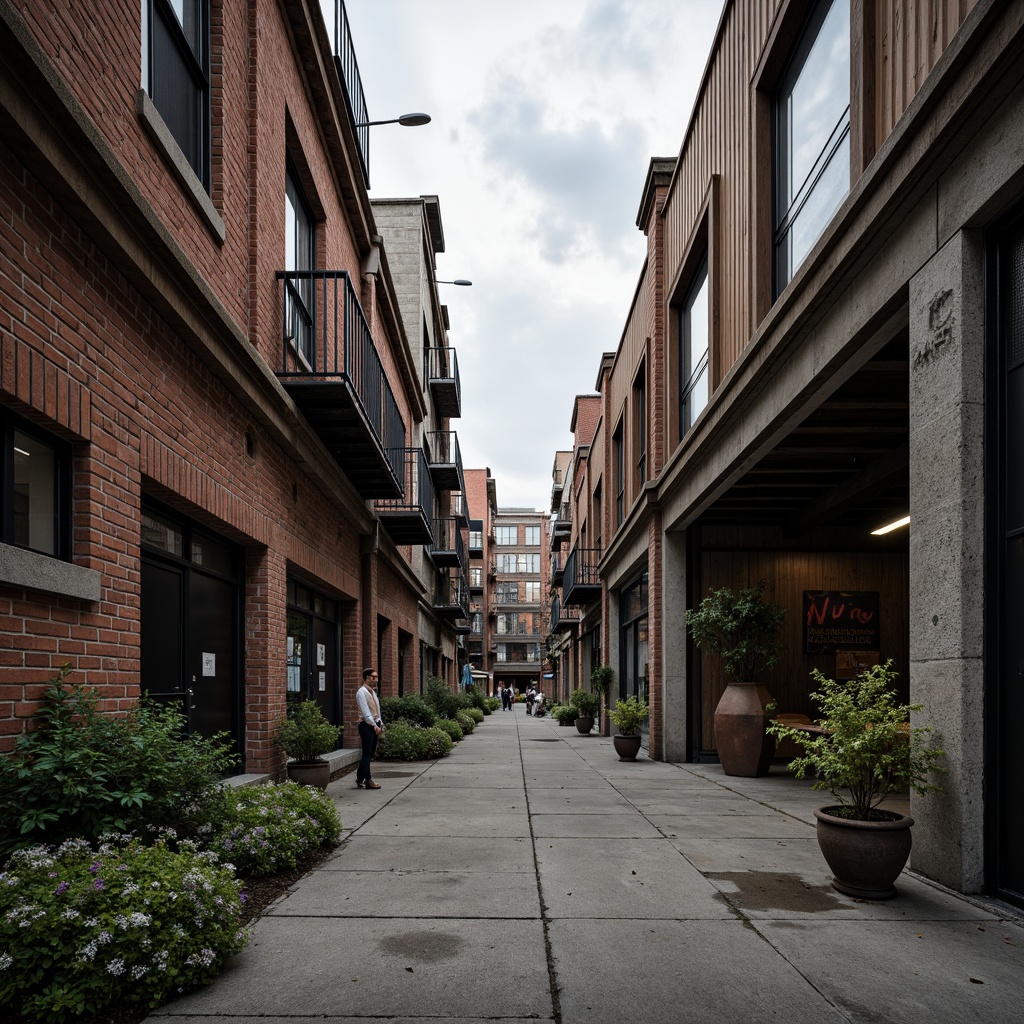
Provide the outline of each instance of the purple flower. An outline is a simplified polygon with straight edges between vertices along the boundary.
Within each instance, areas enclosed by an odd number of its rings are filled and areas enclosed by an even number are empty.
[[[55,890],[55,894],[58,895],[62,894],[70,888],[70,884],[66,881],[61,881]]]
[[[101,867],[101,862],[94,862],[90,868],[90,873],[96,874]]]
[[[101,878],[97,878],[94,883],[94,888],[97,890],[104,890],[105,886],[104,880]]]
[[[247,897],[245,893],[241,893],[239,894],[240,902],[244,905],[247,901]]]

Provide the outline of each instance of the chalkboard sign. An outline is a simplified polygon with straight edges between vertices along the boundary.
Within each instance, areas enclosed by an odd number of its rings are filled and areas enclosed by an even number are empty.
[[[880,650],[879,612],[879,592],[849,591],[804,591],[803,598],[804,649],[807,654],[833,653],[838,650]]]

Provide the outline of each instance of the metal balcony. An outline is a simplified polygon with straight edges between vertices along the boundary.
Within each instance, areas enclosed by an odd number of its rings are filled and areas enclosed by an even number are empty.
[[[403,466],[392,464],[391,453],[405,451],[406,439],[405,425],[362,310],[346,271],[316,271],[277,272],[282,290],[282,342],[279,380],[354,486],[364,498],[400,498],[403,493]]]
[[[427,382],[434,401],[437,413],[440,417],[451,418],[461,417],[461,386],[455,349],[450,347],[432,348],[427,350]]]
[[[468,520],[467,505],[463,491],[451,491],[451,514],[460,520],[461,525],[468,526]]]
[[[363,125],[354,129],[358,146],[360,163],[365,187],[369,190],[369,142],[370,138],[369,117],[362,83],[343,0],[334,0],[332,11],[327,4],[320,4],[332,43],[335,64],[348,105],[352,125]]]
[[[552,600],[551,609],[551,631],[567,631],[577,628],[580,623],[580,614],[578,609],[567,607],[561,604],[560,598],[556,595]]]
[[[564,575],[565,556],[560,551],[552,556],[551,565],[551,583],[556,586],[561,585]]]
[[[483,574],[481,570],[478,575],[474,576],[471,569],[468,585],[471,592],[482,592],[484,588]]]
[[[433,542],[428,549],[428,553],[436,567],[451,567],[466,568],[465,547],[459,521],[453,517],[435,518],[432,523]]]
[[[565,605],[584,605],[600,595],[602,589],[598,566],[601,556],[601,549],[578,548],[572,550],[566,560],[562,585],[562,600]]]
[[[464,493],[465,489],[462,458],[456,431],[434,431],[426,433],[426,442],[429,456],[430,470],[437,488],[443,490],[456,490]]]
[[[469,600],[468,591],[463,574],[458,571],[450,572],[442,571],[438,575],[433,604],[434,609],[441,615],[450,619],[469,619]]]
[[[375,503],[375,510],[383,525],[396,544],[431,544],[434,539],[430,519],[433,503],[433,486],[422,447],[390,453],[394,464],[403,467],[404,490],[401,499],[378,499]]]
[[[555,469],[553,472],[553,478],[551,504],[550,511],[554,513],[558,512],[561,500],[563,489],[563,481],[564,471]]]

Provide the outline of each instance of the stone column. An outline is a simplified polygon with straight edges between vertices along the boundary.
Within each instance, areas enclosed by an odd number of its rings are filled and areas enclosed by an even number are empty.
[[[664,533],[662,548],[662,593],[661,608],[663,759],[672,762],[685,762],[687,748],[688,706],[686,660],[686,534],[681,532]]]
[[[984,678],[982,657],[984,592],[983,565],[983,407],[984,320],[983,253],[981,238],[963,231],[952,237],[910,281],[910,411],[910,697],[925,708],[914,716],[914,723],[933,727],[935,744],[945,749],[948,774],[942,781],[944,792],[911,798],[911,812],[916,820],[911,867],[964,893],[981,890],[983,879],[983,726]]]

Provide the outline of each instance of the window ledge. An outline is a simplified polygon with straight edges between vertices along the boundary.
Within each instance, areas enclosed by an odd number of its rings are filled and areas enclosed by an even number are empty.
[[[99,571],[72,564],[53,557],[6,544],[0,543],[0,584],[18,586],[91,602],[99,602],[101,595],[101,575]]]
[[[159,112],[144,89],[139,89],[136,94],[135,103],[137,113],[155,143],[167,158],[180,182],[195,206],[206,221],[212,233],[222,245],[226,239],[226,228],[209,195],[191,167]]]

